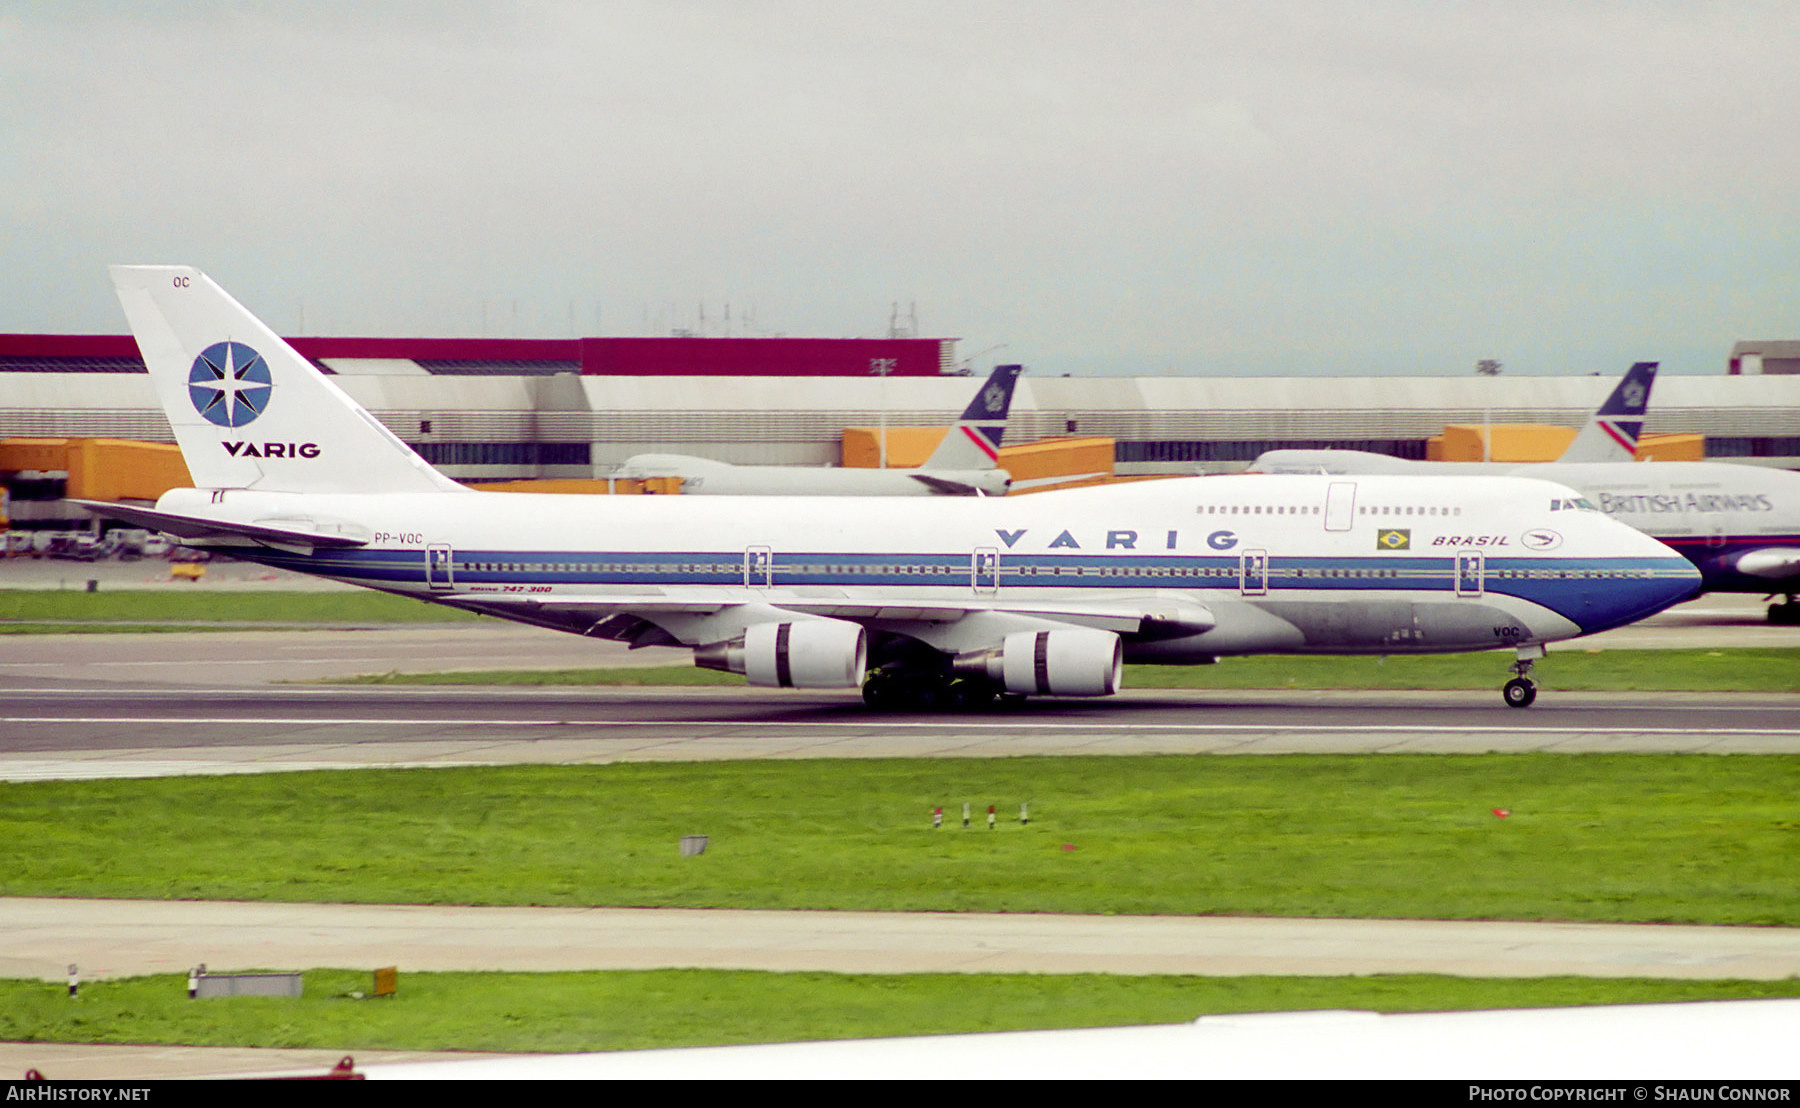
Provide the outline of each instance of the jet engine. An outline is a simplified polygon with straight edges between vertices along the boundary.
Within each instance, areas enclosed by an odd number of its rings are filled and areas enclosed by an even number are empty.
[[[1103,696],[1115,694],[1121,686],[1122,648],[1118,634],[1080,627],[1045,631],[1011,633],[1004,637],[1001,648],[959,655],[954,661],[954,671],[965,676],[986,678],[1011,693],[1068,696]]]
[[[763,623],[750,626],[740,638],[696,648],[694,658],[697,667],[744,674],[750,684],[765,687],[826,688],[853,688],[861,685],[867,666],[867,636],[861,626],[841,620],[822,619]]]

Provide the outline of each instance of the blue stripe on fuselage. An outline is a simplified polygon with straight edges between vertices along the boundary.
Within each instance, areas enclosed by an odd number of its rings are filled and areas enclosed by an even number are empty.
[[[698,585],[743,586],[747,576],[742,552],[606,552],[462,551],[452,556],[448,580],[456,590]],[[1590,632],[1622,624],[1666,606],[1671,562],[1668,558],[1512,558],[1485,556],[1480,592],[1518,598],[1556,612]],[[1001,588],[1070,589],[1205,589],[1238,592],[1244,582],[1239,556],[1004,554],[999,556],[998,583]],[[1268,596],[1374,590],[1439,595],[1459,589],[1455,557],[1383,554],[1350,557],[1268,556],[1263,582]],[[970,555],[777,552],[774,556],[772,587],[834,586],[839,587],[968,589],[973,585]],[[418,549],[362,549],[298,554],[267,549],[243,556],[265,564],[382,588],[416,590],[427,587],[425,553]]]

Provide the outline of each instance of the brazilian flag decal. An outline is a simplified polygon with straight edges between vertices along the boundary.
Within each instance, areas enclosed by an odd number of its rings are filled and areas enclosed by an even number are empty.
[[[1377,532],[1377,549],[1386,551],[1391,550],[1405,550],[1410,549],[1410,529],[1384,529]]]

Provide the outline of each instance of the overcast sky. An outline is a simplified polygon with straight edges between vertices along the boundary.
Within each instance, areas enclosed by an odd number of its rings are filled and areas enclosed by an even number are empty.
[[[124,333],[103,266],[113,262],[196,264],[282,333],[413,336],[663,334],[678,326],[739,334],[881,336],[895,301],[977,364],[1023,361],[1037,374],[1470,374],[1476,359],[1499,358],[1508,373],[1619,373],[1635,358],[1661,359],[1667,372],[1721,373],[1732,341],[1800,335],[1800,4],[1589,2],[905,2],[184,3],[0,0],[0,332]]]

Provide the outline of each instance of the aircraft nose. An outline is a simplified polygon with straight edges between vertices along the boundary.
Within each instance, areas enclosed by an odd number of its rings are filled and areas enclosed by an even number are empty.
[[[1630,624],[1691,598],[1701,590],[1703,576],[1688,560],[1660,543],[1656,543],[1659,553],[1637,561],[1636,569],[1620,579],[1602,582],[1592,619],[1581,620],[1585,631],[1592,632]]]

